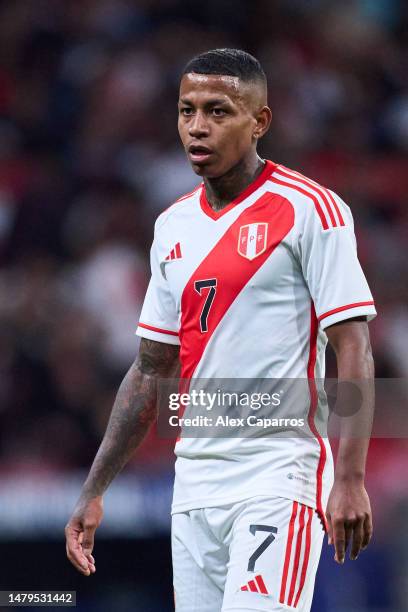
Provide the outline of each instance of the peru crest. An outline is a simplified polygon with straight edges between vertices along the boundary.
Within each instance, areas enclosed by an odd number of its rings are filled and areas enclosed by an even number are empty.
[[[237,249],[239,254],[247,259],[252,260],[264,252],[267,245],[267,237],[268,223],[262,222],[260,223],[254,223],[241,226],[239,231],[238,244]]]

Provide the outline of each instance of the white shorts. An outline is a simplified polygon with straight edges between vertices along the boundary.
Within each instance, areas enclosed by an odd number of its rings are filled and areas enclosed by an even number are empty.
[[[300,612],[310,612],[316,573],[320,556],[324,533],[320,520],[314,510],[300,503],[279,497],[257,496],[238,503],[217,507],[198,509],[174,514],[172,518],[172,553],[176,612],[239,612],[296,610]]]

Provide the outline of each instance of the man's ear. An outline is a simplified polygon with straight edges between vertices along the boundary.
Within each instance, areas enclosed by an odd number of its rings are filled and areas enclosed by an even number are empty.
[[[268,130],[270,126],[272,118],[272,111],[268,106],[264,106],[258,113],[256,117],[256,124],[253,135],[254,139],[261,139]]]

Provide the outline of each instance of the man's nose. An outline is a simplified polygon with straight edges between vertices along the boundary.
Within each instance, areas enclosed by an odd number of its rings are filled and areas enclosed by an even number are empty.
[[[208,135],[209,131],[208,124],[205,118],[201,112],[196,112],[191,121],[189,127],[189,132],[190,136],[195,137],[204,137]]]

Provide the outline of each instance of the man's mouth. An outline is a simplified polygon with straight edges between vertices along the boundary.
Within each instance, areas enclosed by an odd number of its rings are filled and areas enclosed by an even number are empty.
[[[188,151],[190,159],[193,163],[200,163],[208,160],[208,158],[213,154],[212,150],[207,147],[203,145],[191,145],[188,147]]]

